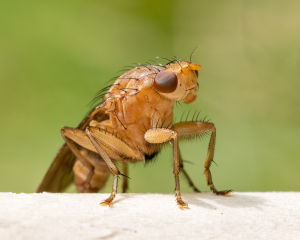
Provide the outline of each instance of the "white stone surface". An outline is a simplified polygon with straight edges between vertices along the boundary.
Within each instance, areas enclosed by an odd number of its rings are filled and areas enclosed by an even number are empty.
[[[117,194],[113,207],[99,206],[100,202],[109,196],[109,194],[52,194],[48,193],[32,194],[0,193],[0,240],[13,239],[108,239],[230,239],[300,239],[300,192],[274,192],[260,193],[252,192],[250,193],[234,193],[229,197],[216,196],[211,193],[196,193],[182,194],[183,200],[188,202],[190,209],[181,211],[176,204],[174,194]]]

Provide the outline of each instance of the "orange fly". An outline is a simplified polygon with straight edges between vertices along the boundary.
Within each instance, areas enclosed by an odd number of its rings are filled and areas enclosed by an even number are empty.
[[[36,192],[62,192],[73,180],[78,192],[91,193],[98,192],[105,184],[110,174],[114,177],[112,192],[109,198],[100,204],[111,206],[117,192],[118,179],[119,175],[125,176],[123,183],[123,193],[127,188],[127,162],[133,163],[153,159],[159,152],[165,144],[170,143],[173,147],[175,187],[177,203],[182,208],[187,208],[187,204],[182,199],[180,193],[179,175],[180,171],[185,175],[191,187],[196,191],[198,190],[193,183],[184,168],[179,148],[178,139],[189,138],[211,133],[207,157],[204,165],[207,184],[216,195],[228,195],[232,190],[217,191],[213,184],[211,174],[209,169],[214,156],[216,133],[215,124],[205,121],[190,121],[173,124],[173,112],[174,102],[182,100],[186,105],[193,102],[197,99],[198,81],[198,72],[202,66],[191,62],[175,59],[164,65],[140,65],[119,76],[113,84],[99,93],[95,100],[102,98],[102,102],[92,110],[77,128],[64,127],[60,130],[66,143],[62,146]],[[122,172],[116,167],[116,162],[121,162],[123,166]]]

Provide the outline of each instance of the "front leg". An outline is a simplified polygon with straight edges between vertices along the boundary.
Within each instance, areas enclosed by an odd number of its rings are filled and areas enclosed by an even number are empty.
[[[201,122],[182,122],[174,125],[174,130],[176,130],[178,134],[178,138],[187,138],[201,135],[209,131],[211,131],[211,136],[208,148],[208,152],[206,160],[204,165],[205,169],[204,174],[205,172],[207,183],[207,185],[210,187],[211,191],[217,195],[228,195],[232,190],[219,191],[218,192],[214,186],[210,170],[211,162],[213,161],[214,153],[216,138],[216,131],[215,127],[213,123],[203,122],[199,121]]]
[[[156,129],[151,129],[146,132],[144,136],[145,140],[150,143],[156,144],[160,144],[173,140],[173,147],[174,165],[174,169],[173,171],[175,179],[175,185],[176,197],[178,205],[182,208],[188,208],[188,206],[182,199],[180,193],[179,173],[180,169],[180,158],[178,142],[177,132],[171,129],[162,128],[158,128]]]

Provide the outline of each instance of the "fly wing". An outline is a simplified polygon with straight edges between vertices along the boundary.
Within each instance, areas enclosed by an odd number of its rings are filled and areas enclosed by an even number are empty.
[[[62,192],[72,183],[74,176],[73,170],[72,169],[74,164],[76,160],[75,156],[66,143],[61,147],[61,148],[53,161],[44,178],[40,184],[36,192]],[[81,122],[77,128],[83,130],[87,127],[91,120],[95,120],[100,122],[109,118],[107,114],[103,110],[96,108],[91,111],[87,117]]]
[[[61,192],[63,191],[69,186],[73,179],[74,175],[72,169],[73,166],[76,160],[75,156],[69,148],[67,144],[65,143],[61,148],[55,158],[47,172],[43,180],[40,184],[36,192]]]

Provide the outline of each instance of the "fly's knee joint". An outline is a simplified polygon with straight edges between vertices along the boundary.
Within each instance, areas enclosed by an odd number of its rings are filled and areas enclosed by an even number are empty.
[[[174,131],[172,135],[173,139],[177,138],[175,139],[177,139],[178,135],[177,131]]]
[[[91,133],[90,128],[88,125],[85,129],[86,132]]]
[[[113,172],[113,176],[116,177],[120,177],[122,175],[117,169],[116,173],[114,170]]]

